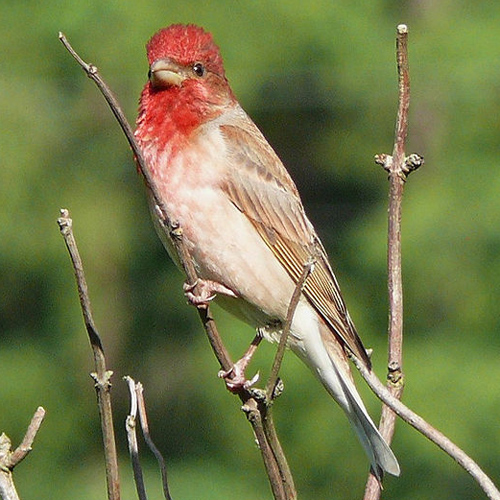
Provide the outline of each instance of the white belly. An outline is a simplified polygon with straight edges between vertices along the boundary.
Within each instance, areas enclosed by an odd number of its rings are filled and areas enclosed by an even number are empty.
[[[222,306],[255,326],[263,326],[274,320],[283,320],[294,288],[292,280],[259,235],[248,218],[233,204],[220,187],[226,166],[221,160],[224,156],[225,143],[220,137],[220,144],[214,144],[213,137],[210,142],[200,135],[197,147],[191,147],[189,155],[184,153],[168,160],[168,167],[155,176],[171,220],[178,222],[183,232],[183,238],[200,277],[218,282],[233,291],[240,299],[220,296],[217,300]],[[160,235],[165,244],[165,235]]]

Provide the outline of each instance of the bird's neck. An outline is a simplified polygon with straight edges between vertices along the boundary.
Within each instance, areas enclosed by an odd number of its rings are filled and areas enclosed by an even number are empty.
[[[173,88],[166,92],[153,92],[147,85],[141,97],[135,137],[143,153],[148,168],[153,177],[159,179],[171,176],[170,169],[176,156],[182,153],[197,141],[196,136],[205,129],[204,125],[219,117],[237,102],[232,99],[220,101],[201,99],[196,96],[187,96],[178,88]]]
[[[154,141],[157,151],[164,151],[168,149],[173,153],[177,152],[188,144],[191,137],[202,125],[220,116],[227,107],[228,102],[210,100],[196,92],[189,92],[182,88],[174,87],[164,92],[154,92],[150,86],[146,86],[141,97],[137,127],[135,135],[140,144],[144,146]]]

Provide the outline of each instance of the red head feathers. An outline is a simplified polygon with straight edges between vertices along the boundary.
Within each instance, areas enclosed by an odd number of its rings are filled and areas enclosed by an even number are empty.
[[[219,48],[214,42],[211,34],[200,27],[193,25],[186,25],[176,24],[160,30],[151,38],[146,47],[149,64],[151,64],[158,59],[169,58],[183,65],[194,63],[199,60],[204,63],[207,69],[220,76],[224,76],[224,72],[223,63]]]

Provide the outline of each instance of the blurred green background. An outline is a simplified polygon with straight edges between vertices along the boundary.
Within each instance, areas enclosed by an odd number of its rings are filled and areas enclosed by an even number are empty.
[[[244,108],[250,113],[287,165],[297,183],[307,210],[330,253],[349,308],[366,345],[374,348],[374,365],[381,378],[385,373],[385,337],[387,313],[385,257],[387,181],[385,173],[372,163],[374,153],[391,152],[397,96],[394,38],[397,23],[409,24],[412,92],[409,151],[425,155],[426,166],[411,177],[405,193],[403,227],[405,302],[405,402],[469,452],[495,481],[500,477],[500,365],[499,361],[500,233],[500,6],[499,2],[299,1],[85,1],[3,1],[0,88],[1,135],[0,209],[0,427],[18,444],[36,406],[43,405],[48,413],[29,459],[15,470],[21,498],[102,499],[105,495],[100,432],[90,372],[93,366],[69,260],[56,224],[59,208],[69,208],[86,269],[94,311],[114,376],[113,392],[125,498],[133,498],[123,426],[129,400],[122,376],[129,374],[145,385],[153,436],[168,460],[171,490],[175,499],[271,498],[259,456],[237,399],[229,395],[216,375],[218,369],[194,310],[184,303],[181,274],[171,265],[152,228],[143,191],[126,142],[99,93],[57,40],[58,30],[64,31],[83,58],[97,64],[133,122],[139,95],[147,75],[144,43],[157,29],[175,22],[196,22],[212,32],[222,50],[229,79]],[[286,356],[282,374],[287,388],[274,409],[277,423],[302,499],[360,499],[369,465],[346,420],[306,369],[291,356]],[[403,468],[401,479],[386,478],[385,499],[481,499],[485,495],[454,462],[410,428],[399,423],[393,447]],[[222,313],[219,325],[235,358],[242,353],[254,333]],[[160,483],[149,453],[144,453],[150,496],[159,499]],[[275,348],[265,344],[252,367],[265,377]],[[380,404],[360,382],[361,391],[374,418],[378,416]]]

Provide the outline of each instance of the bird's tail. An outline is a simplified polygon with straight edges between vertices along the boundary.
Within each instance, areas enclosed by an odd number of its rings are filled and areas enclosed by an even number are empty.
[[[326,324],[316,323],[316,329],[309,323],[308,335],[303,335],[300,343],[291,344],[292,349],[305,361],[321,381],[326,389],[342,408],[345,412],[357,435],[370,461],[373,472],[380,481],[384,471],[399,477],[400,469],[397,459],[371,419],[358,393],[351,375],[348,361],[344,351],[340,344],[334,337]]]
[[[399,476],[400,472],[400,468],[397,459],[389,446],[379,432],[369,415],[352,381],[344,377],[339,372],[339,380],[344,389],[344,393],[345,397],[348,402],[348,409],[344,408],[355,431],[370,461],[375,476],[381,481],[384,471],[395,476]]]

